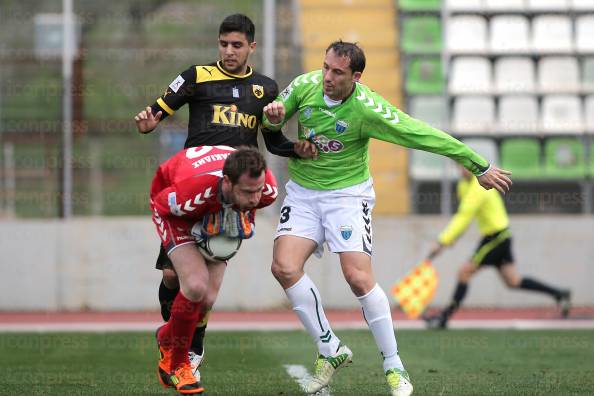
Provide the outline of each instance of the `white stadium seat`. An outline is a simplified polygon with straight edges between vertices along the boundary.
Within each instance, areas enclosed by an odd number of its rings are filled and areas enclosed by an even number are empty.
[[[448,10],[455,11],[481,11],[485,9],[483,2],[483,0],[447,0],[446,6]]]
[[[455,16],[450,18],[447,28],[447,47],[450,52],[457,53],[482,53],[486,51],[487,35],[487,26],[486,21],[483,17],[477,16]]]
[[[495,60],[495,75],[494,80],[495,90],[499,93],[534,92],[535,88],[535,67],[533,62],[530,58],[524,57],[503,57]]]
[[[585,116],[586,129],[588,133],[594,133],[594,95],[591,95],[586,97],[585,102],[585,112],[586,118]],[[594,152],[589,155],[594,156]]]
[[[583,58],[582,65],[581,86],[582,92],[589,93],[594,93],[594,57]]]
[[[580,11],[594,11],[594,0],[571,0],[571,7],[573,10]]]
[[[455,100],[452,121],[452,132],[456,134],[479,134],[491,132],[493,128],[495,115],[495,106],[493,97],[481,96],[460,96]]]
[[[449,91],[454,94],[467,93],[487,93],[491,91],[492,87],[492,76],[491,63],[487,58],[477,57],[461,57],[452,59],[451,70],[449,85]]]
[[[448,112],[445,98],[441,96],[422,96],[416,95],[410,98],[409,107],[409,114],[413,117],[421,120],[436,128],[444,130],[448,128],[447,122]]]
[[[480,138],[468,138],[463,140],[463,142],[476,152],[482,156],[486,159],[491,163],[499,163],[498,152],[497,147],[495,143],[492,139]]]
[[[550,95],[543,98],[541,115],[542,113],[542,128],[544,133],[559,134],[567,133],[572,134],[583,132],[584,128],[583,116],[581,102],[578,96],[570,95]]]
[[[410,174],[411,178],[418,181],[441,180],[444,176],[444,172],[446,172],[446,166],[445,157],[432,153],[419,150],[410,150]],[[450,179],[452,179],[454,175],[450,175]]]
[[[578,52],[585,52],[594,53],[594,14],[579,16],[576,21],[576,48]]]
[[[576,93],[580,90],[579,71],[578,63],[576,57],[543,57],[538,63],[538,90],[543,93]]]
[[[535,11],[568,11],[570,7],[570,0],[527,0],[528,9]]]
[[[534,51],[542,53],[568,53],[573,51],[572,23],[570,18],[566,16],[554,15],[540,15],[533,18],[532,31],[532,44]]]
[[[528,19],[524,16],[516,15],[511,16],[505,15],[492,17],[490,24],[490,51],[497,53],[525,53],[530,51],[530,28]]]
[[[526,8],[524,0],[485,0],[485,9],[493,11],[522,11]]]
[[[496,132],[500,132],[506,134],[537,134],[539,126],[538,103],[536,96],[525,95],[519,96],[514,95],[512,96],[501,96],[498,108],[498,118]]]

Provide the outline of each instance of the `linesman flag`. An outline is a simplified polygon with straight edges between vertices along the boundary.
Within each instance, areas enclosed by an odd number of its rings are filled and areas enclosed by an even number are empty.
[[[395,300],[399,305],[402,311],[406,314],[409,319],[416,319],[421,315],[431,301],[437,288],[438,280],[438,275],[430,260],[425,260],[416,266],[403,278],[395,283],[392,289],[392,294]]]

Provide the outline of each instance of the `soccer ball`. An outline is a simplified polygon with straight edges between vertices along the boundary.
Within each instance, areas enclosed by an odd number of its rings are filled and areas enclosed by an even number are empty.
[[[199,250],[207,260],[214,261],[225,261],[230,259],[236,254],[240,247],[243,239],[229,237],[223,234],[219,234],[202,240],[197,243]]]

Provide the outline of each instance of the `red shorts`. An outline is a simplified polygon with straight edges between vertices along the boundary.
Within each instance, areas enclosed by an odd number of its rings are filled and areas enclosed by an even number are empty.
[[[163,217],[159,216],[151,200],[151,209],[153,213],[152,219],[157,229],[157,233],[161,239],[161,243],[165,251],[169,255],[176,247],[190,243],[196,243],[195,238],[190,234],[194,223],[188,220],[173,216]]]

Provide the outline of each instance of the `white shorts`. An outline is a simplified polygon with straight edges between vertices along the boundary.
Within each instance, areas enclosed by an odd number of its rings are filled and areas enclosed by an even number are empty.
[[[363,252],[372,256],[372,232],[371,215],[375,200],[375,194],[373,188],[373,181],[370,177],[368,180],[360,184],[342,189],[332,190],[314,190],[303,187],[292,181],[286,184],[287,195],[280,211],[279,223],[277,227],[276,238],[283,235],[298,236],[312,240],[317,243],[316,256],[321,257],[323,250],[323,243],[326,242],[330,251],[335,253],[346,252]]]

